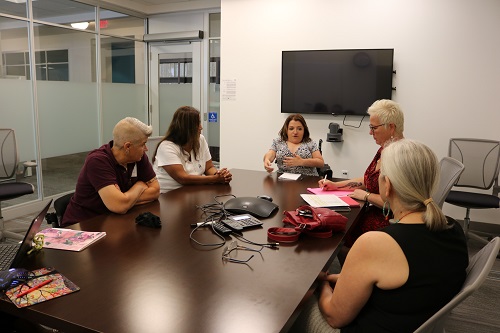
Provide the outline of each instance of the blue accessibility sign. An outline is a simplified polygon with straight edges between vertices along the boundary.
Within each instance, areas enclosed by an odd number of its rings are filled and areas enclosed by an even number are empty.
[[[209,112],[208,117],[208,121],[211,122],[217,122],[217,113],[215,112]]]

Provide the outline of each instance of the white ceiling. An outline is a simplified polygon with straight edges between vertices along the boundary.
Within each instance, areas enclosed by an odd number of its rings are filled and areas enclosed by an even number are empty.
[[[167,4],[185,2],[194,1],[196,0],[130,0],[130,2],[137,3],[145,5],[160,5]]]
[[[155,14],[193,10],[198,10],[216,8],[220,8],[220,0],[105,0],[104,2],[110,3],[125,8],[147,14]]]
[[[141,14],[145,17],[156,14],[170,13],[194,10],[203,10],[207,9],[220,8],[220,0],[107,0],[100,2],[112,5],[108,8],[118,12],[122,11],[133,16],[135,12]],[[93,16],[93,6],[86,4],[94,1],[81,0],[78,2],[70,2],[66,0],[52,0],[48,1],[33,1],[33,5],[34,17],[41,20],[45,19],[53,23],[62,23],[57,20],[49,19],[56,17],[65,18],[69,21],[74,21],[77,16],[88,15]],[[0,7],[2,12],[22,17],[26,17],[26,9],[25,5],[12,2],[9,0],[0,0]],[[129,14],[126,10],[132,11]],[[85,18],[81,20],[89,20]]]

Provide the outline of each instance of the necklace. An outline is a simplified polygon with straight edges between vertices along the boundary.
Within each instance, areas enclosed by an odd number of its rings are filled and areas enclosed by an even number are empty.
[[[416,212],[410,211],[406,213],[401,216],[398,220],[394,220],[394,223],[398,223],[399,222],[405,217],[408,215],[409,215],[411,214]]]

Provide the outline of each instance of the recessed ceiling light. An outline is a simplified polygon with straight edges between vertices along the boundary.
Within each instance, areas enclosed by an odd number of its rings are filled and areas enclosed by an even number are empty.
[[[71,26],[74,28],[82,30],[88,29],[86,28],[89,26],[89,22],[80,22],[76,23],[71,23]]]

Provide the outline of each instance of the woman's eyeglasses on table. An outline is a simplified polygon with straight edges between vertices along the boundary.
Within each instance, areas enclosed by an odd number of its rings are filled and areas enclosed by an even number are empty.
[[[263,246],[262,245],[260,249],[254,249],[247,247],[238,245],[237,241],[232,241],[229,245],[224,248],[222,255],[222,260],[224,261],[236,263],[246,263],[251,260],[254,256],[255,255],[251,255],[248,259],[244,260],[237,259],[230,257],[230,253],[235,250],[241,250],[257,252],[261,252],[263,248]]]

